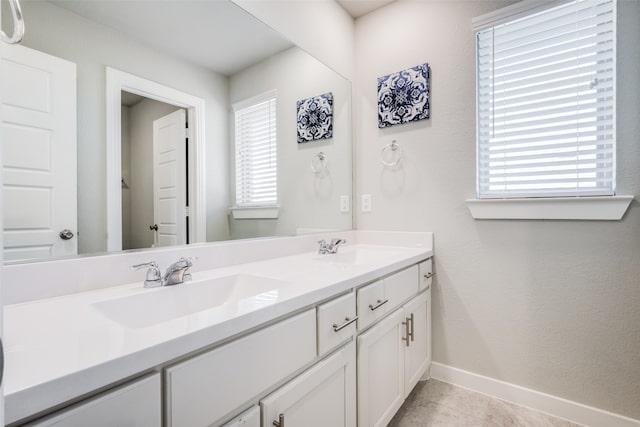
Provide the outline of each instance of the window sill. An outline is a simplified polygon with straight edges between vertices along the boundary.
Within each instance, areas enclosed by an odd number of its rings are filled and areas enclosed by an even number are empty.
[[[602,197],[576,197],[542,198],[504,199],[467,199],[466,203],[474,219],[539,219],[562,220],[621,220],[635,196],[604,196]]]
[[[230,208],[231,213],[233,219],[239,220],[246,219],[277,219],[279,212],[279,207],[276,206],[272,207],[238,207]]]

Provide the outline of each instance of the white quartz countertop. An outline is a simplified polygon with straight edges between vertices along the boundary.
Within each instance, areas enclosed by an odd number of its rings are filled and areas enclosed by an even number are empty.
[[[153,368],[190,353],[250,330],[350,289],[425,259],[432,255],[432,249],[425,247],[398,247],[355,244],[342,247],[335,262],[326,254],[322,260],[315,251],[193,273],[193,281],[170,287],[144,289],[140,282],[41,300],[4,306],[5,372],[4,385],[6,422],[11,423]],[[104,302],[130,296],[149,294],[160,292],[181,292],[183,288],[216,278],[234,275],[252,275],[273,280],[279,285],[257,298],[249,298],[232,301],[193,313],[172,318],[147,325],[145,313],[154,311],[141,304],[138,313],[123,313],[143,322],[115,321],[96,307]],[[356,252],[365,250],[372,254],[379,250],[380,256],[357,261]]]

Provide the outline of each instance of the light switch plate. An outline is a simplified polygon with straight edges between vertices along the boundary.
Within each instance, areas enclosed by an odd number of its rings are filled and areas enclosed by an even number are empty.
[[[362,196],[362,202],[361,206],[362,212],[371,212],[372,210],[371,194],[366,194]]]
[[[350,199],[348,195],[344,195],[340,196],[340,212],[344,213],[348,213],[350,210]]]

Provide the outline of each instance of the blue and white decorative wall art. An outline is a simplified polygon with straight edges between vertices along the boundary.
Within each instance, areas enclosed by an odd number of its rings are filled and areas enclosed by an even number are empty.
[[[425,63],[420,65],[378,78],[378,127],[383,128],[418,120],[428,119],[430,111],[429,92],[429,65]]]
[[[310,98],[297,101],[297,143],[303,143],[323,139],[333,138],[333,94],[329,92]]]

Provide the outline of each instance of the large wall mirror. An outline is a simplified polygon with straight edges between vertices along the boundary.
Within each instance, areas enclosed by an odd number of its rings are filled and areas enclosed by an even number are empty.
[[[352,163],[351,83],[228,0],[123,1],[119,0],[23,0],[23,10],[27,31],[21,47],[2,50],[3,217],[6,262],[22,262],[122,250],[257,237],[292,235],[306,232],[351,229]],[[277,209],[236,209],[236,184],[244,177],[236,171],[236,115],[233,108],[268,93],[276,93],[274,118],[277,166]],[[298,143],[298,101],[332,93],[332,137]],[[12,16],[3,10],[3,21]]]

